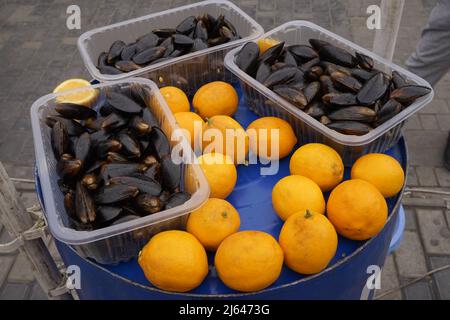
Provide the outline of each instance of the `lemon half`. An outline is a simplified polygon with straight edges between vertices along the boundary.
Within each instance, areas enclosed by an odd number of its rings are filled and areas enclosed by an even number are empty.
[[[94,103],[98,96],[98,90],[91,88],[85,88],[87,89],[68,94],[65,94],[57,97],[56,100],[59,103],[72,103],[89,107]],[[82,79],[68,79],[57,86],[53,91],[53,93],[58,93],[69,90],[85,87],[89,87],[91,83],[86,80]]]

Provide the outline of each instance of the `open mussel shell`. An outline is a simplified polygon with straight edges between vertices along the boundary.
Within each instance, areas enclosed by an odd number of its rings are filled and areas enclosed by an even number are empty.
[[[101,187],[95,196],[95,202],[98,204],[111,204],[120,202],[129,199],[133,198],[138,195],[139,189],[135,187],[127,185],[119,184],[113,184]]]
[[[378,100],[382,98],[385,94],[389,86],[389,82],[385,75],[381,72],[376,74],[364,84],[357,94],[357,100],[361,105],[366,106],[372,105]]]
[[[406,78],[398,72],[394,70],[392,73],[392,81],[396,89],[400,88],[409,84]]]
[[[328,42],[323,40],[311,38],[308,41],[313,48],[317,51],[318,51],[323,47],[328,45],[332,45]]]
[[[96,210],[94,202],[89,192],[80,181],[76,184],[75,199],[76,215],[79,221],[84,224],[94,222],[96,218]]]
[[[311,103],[305,111],[305,113],[309,115],[314,118],[318,119],[324,115],[325,115],[326,111],[326,108],[321,102],[317,101],[312,103]]]
[[[287,47],[287,49],[294,57],[299,65],[300,65],[318,57],[318,53],[311,47],[306,45],[292,45]]]
[[[138,158],[141,156],[141,152],[139,143],[129,134],[125,133],[122,133],[117,136],[117,138],[119,142],[122,146],[121,151],[122,152],[126,155],[133,158]]]
[[[403,107],[399,102],[393,99],[389,99],[385,104],[381,106],[377,113],[377,117],[376,124],[380,125],[387,121],[402,111]]]
[[[357,93],[361,90],[362,86],[362,84],[355,78],[351,76],[349,76],[339,71],[336,71],[331,74],[331,78],[336,88],[340,89],[342,91],[348,92]]]
[[[320,82],[316,81],[312,82],[305,87],[303,91],[305,97],[308,103],[311,103],[316,97],[320,92],[321,87]]]
[[[107,65],[105,66],[99,66],[98,68],[99,70],[102,74],[113,75],[123,74],[123,72],[114,67]]]
[[[86,132],[79,136],[79,137],[76,142],[75,147],[75,158],[79,160],[84,164],[88,159],[90,155],[91,147],[92,146],[90,137],[89,133]]]
[[[355,135],[359,136],[364,135],[370,132],[373,128],[369,125],[361,122],[355,121],[335,121],[328,124],[327,127],[334,130],[344,134],[351,135]]]
[[[345,120],[352,121],[357,121],[370,123],[374,120],[377,114],[373,109],[367,107],[353,106],[351,107],[341,108],[328,114],[328,118],[334,121],[341,121]]]
[[[132,61],[128,60],[120,60],[115,63],[115,67],[119,70],[123,72],[129,72],[140,69],[141,67]]]
[[[103,225],[112,223],[114,220],[118,219],[123,211],[123,208],[118,206],[112,206],[102,205],[97,207],[97,215],[96,224]]]
[[[57,121],[53,126],[51,132],[51,140],[53,151],[58,160],[61,156],[69,151],[69,137],[68,132],[66,126],[63,122]]]
[[[128,122],[126,118],[116,112],[112,112],[112,113],[102,119],[101,128],[105,130],[110,132],[127,125]]]
[[[347,67],[351,67],[351,68],[356,66],[357,62],[356,58],[350,53],[344,49],[335,46],[330,44],[321,47],[319,51],[319,55],[322,60],[331,62],[341,66]]]
[[[142,107],[133,100],[125,95],[113,91],[109,91],[107,94],[107,102],[116,110],[125,114],[137,114],[141,112],[142,111]]]
[[[160,197],[149,195],[151,194],[140,194],[134,199],[134,203],[139,209],[143,211],[147,214],[153,214],[158,212],[162,210],[163,209],[163,205],[159,198]]]
[[[151,32],[145,35],[144,35],[137,39],[136,44],[136,54],[138,54],[146,50],[154,47],[157,46],[157,45],[159,41],[159,37],[153,33]]]
[[[160,29],[155,29],[151,31],[160,38],[167,38],[171,36],[176,33],[176,30],[172,28],[158,28]]]
[[[67,119],[56,115],[50,115],[45,118],[46,125],[47,124],[51,129],[57,121],[61,122],[65,127],[69,136],[78,136],[85,132],[85,128],[78,122],[71,119]]]
[[[138,188],[141,193],[149,194],[154,196],[158,196],[162,192],[162,188],[160,184],[155,180],[149,177],[142,174],[135,174],[131,176],[122,176],[114,177],[110,179],[110,184],[122,184]]]
[[[259,59],[259,63],[266,63],[271,64],[277,60],[281,55],[283,51],[285,42],[279,42],[279,43],[269,48],[263,53],[260,55]]]
[[[108,152],[117,152],[121,150],[122,146],[121,142],[115,139],[107,139],[96,144],[95,149],[96,154],[99,158],[103,159],[107,156]]]
[[[189,47],[193,45],[194,44],[194,40],[190,37],[182,34],[174,34],[172,37],[175,45],[181,47]]]
[[[65,159],[61,157],[57,164],[57,171],[59,175],[60,176],[64,178],[69,177],[76,177],[80,171],[82,166],[82,162],[80,160],[76,159]]]
[[[356,96],[354,94],[348,93],[329,93],[322,96],[322,101],[327,104],[329,104],[338,107],[342,107],[353,106],[357,104]]]
[[[55,106],[55,111],[59,113],[63,117],[71,119],[84,120],[91,118],[96,118],[97,114],[93,109],[81,105],[70,103],[60,103]]]
[[[248,74],[252,75],[256,70],[258,63],[259,52],[259,48],[257,44],[253,42],[247,42],[241,49],[237,54],[235,62],[238,67],[242,70]]]
[[[121,56],[122,51],[125,47],[126,45],[123,41],[119,40],[118,40],[114,42],[113,42],[109,50],[107,57],[107,62],[111,64],[112,63]]]
[[[141,65],[148,64],[162,57],[163,57],[164,54],[166,50],[166,47],[163,47],[159,46],[157,47],[152,47],[134,55],[132,59],[135,64]]]
[[[167,155],[162,158],[160,162],[161,168],[161,172],[162,184],[164,188],[172,191],[179,187],[181,178],[181,172],[182,168],[181,164],[175,164],[171,159],[170,155]]]
[[[415,101],[417,99],[430,93],[431,89],[428,87],[416,85],[406,85],[394,90],[390,95],[390,99],[394,99],[404,105],[408,105]]]
[[[190,194],[183,192],[177,192],[173,194],[165,201],[165,208],[166,210],[169,209],[176,207],[183,204],[191,198]]]
[[[162,159],[165,156],[170,154],[170,145],[169,141],[163,131],[159,128],[155,127],[156,128],[153,128],[150,134],[150,138],[152,145],[154,153],[158,158],[158,159]]]
[[[180,33],[186,35],[190,33],[195,29],[197,22],[197,18],[194,16],[190,16],[186,18],[176,27],[175,31],[178,33]]]
[[[271,88],[276,85],[282,84],[286,84],[290,80],[295,77],[296,74],[301,72],[298,68],[294,67],[287,67],[280,69],[272,73],[265,79],[263,83],[266,87]]]
[[[363,69],[370,71],[373,69],[374,65],[374,60],[370,57],[366,55],[359,52],[356,52],[355,54],[356,60],[359,66]]]
[[[132,59],[132,57],[136,54],[137,50],[137,43],[131,43],[124,47],[121,53],[120,58],[120,59],[124,61],[128,61]]]
[[[354,68],[350,69],[350,75],[360,81],[365,82],[367,81],[375,75],[374,71],[369,71],[359,68]]]
[[[262,83],[268,78],[272,71],[271,68],[271,66],[265,63],[261,63],[258,68],[256,74],[255,79],[260,82]]]
[[[273,91],[288,101],[301,109],[304,109],[308,103],[308,102],[305,96],[301,91],[294,89],[290,87],[277,87],[279,88],[274,88]]]
[[[320,81],[322,90],[324,94],[333,93],[338,93],[338,91],[335,87],[333,82],[330,76],[326,75],[322,75],[319,79]]]

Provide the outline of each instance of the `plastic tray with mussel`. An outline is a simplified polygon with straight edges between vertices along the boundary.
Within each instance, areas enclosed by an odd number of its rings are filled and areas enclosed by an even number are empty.
[[[207,13],[197,16],[189,16],[172,28],[156,28],[146,34],[142,35],[135,41],[127,43],[121,40],[117,40],[112,43],[108,52],[101,52],[98,59],[97,67],[102,74],[119,74],[134,71],[146,66],[154,64],[187,54],[237,40],[242,39],[233,24],[222,14],[216,17]]]
[[[258,43],[248,41],[235,56],[235,63],[239,68],[285,100],[331,129],[347,135],[364,135],[392,118],[413,103],[417,99],[429,94],[432,91],[430,87],[411,83],[396,70],[389,74],[375,68],[373,58],[357,51],[353,54],[345,49],[320,39],[310,38],[307,44],[295,44],[287,45],[282,40],[261,53]]]
[[[188,142],[182,136],[175,140],[170,139],[177,127],[174,117],[155,84],[151,80],[134,78],[82,88],[42,97],[34,103],[31,112],[37,166],[42,187],[46,217],[52,234],[60,241],[74,246],[82,255],[103,263],[114,264],[135,257],[141,248],[152,235],[162,230],[183,228],[188,213],[197,208],[207,199],[209,192],[208,184],[198,164],[185,162],[183,156],[195,157]],[[91,107],[67,102],[64,95],[80,92],[84,90],[97,91]],[[181,156],[178,160],[172,156],[175,145],[177,154]]]
[[[58,161],[57,168],[60,179],[58,183],[64,195],[64,203],[66,211],[75,227],[82,230],[90,230],[151,214],[183,204],[191,195],[180,190],[181,171],[182,165],[173,163],[171,156],[171,147],[168,139],[160,127],[155,117],[147,106],[150,97],[145,89],[137,84],[132,84],[124,89],[117,88],[104,91],[105,97],[97,106],[100,114],[88,107],[71,103],[58,103],[55,107],[56,114],[48,115],[45,119],[46,123],[51,129],[51,138],[54,155]]]

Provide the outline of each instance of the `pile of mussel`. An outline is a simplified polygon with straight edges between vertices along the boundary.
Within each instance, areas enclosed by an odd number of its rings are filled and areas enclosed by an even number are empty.
[[[180,183],[182,167],[171,160],[171,149],[168,139],[159,126],[155,117],[147,106],[150,96],[146,88],[134,83],[127,87],[104,90],[106,98],[99,108],[99,114],[91,108],[71,103],[60,103],[55,106],[56,114],[48,115],[44,120],[51,129],[51,141],[54,155],[57,160],[57,169],[60,179],[57,183],[64,195],[64,205],[73,227],[79,230],[91,230],[135,219],[180,205],[189,199],[190,195],[180,190]]]
[[[224,15],[220,15],[216,18],[206,13],[198,17],[190,16],[183,20],[179,25],[174,28],[167,28],[155,29],[148,33],[140,37],[134,42],[126,44],[124,41],[120,40],[113,42],[108,52],[103,52],[99,55],[97,67],[102,74],[120,74],[136,70],[146,66],[190,53],[219,45],[227,42],[236,40],[241,38],[238,34],[236,29],[231,22],[226,19]]]
[[[391,76],[374,68],[374,62],[372,58],[359,52],[352,54],[346,50],[319,39],[309,39],[309,45],[294,45],[286,46],[283,41],[271,47],[261,54],[258,45],[253,42],[246,43],[236,56],[235,61],[238,67],[287,101],[328,127],[341,133],[351,135],[363,135],[392,118],[419,98],[431,92],[430,88],[409,83],[407,79],[394,70]]]

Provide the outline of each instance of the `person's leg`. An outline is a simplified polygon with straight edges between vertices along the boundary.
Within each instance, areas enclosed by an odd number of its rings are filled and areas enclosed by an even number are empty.
[[[410,56],[406,62],[407,68],[412,72],[420,76],[426,80],[433,86],[447,73],[450,68],[450,0],[439,0],[437,4],[432,11],[427,25],[423,31],[422,36],[418,44],[414,53]],[[444,166],[450,171],[450,132],[444,154]]]
[[[426,80],[433,86],[447,73],[450,68],[450,0],[439,0],[430,15],[427,25],[423,31],[422,36],[418,44],[414,53],[406,60],[406,65],[408,69]]]

